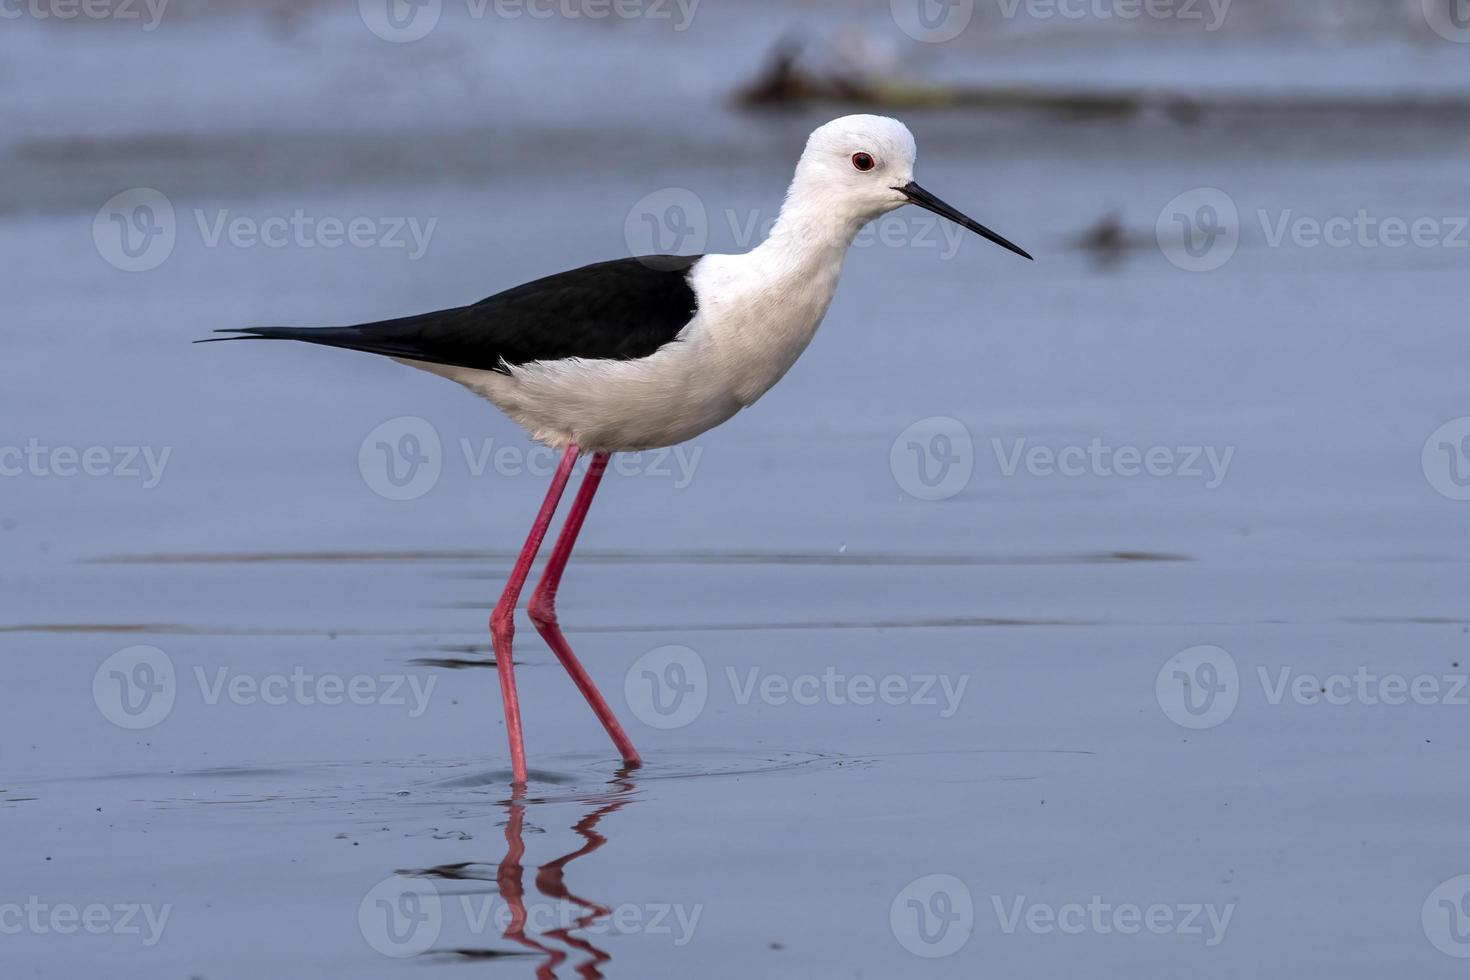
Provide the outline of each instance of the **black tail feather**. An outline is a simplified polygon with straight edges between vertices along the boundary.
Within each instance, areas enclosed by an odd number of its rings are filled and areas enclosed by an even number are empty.
[[[207,343],[233,340],[256,339],[269,339],[274,336],[273,331],[280,329],[291,329],[289,328],[235,328],[215,330],[215,334],[229,334],[233,336],[219,336],[200,339],[193,341],[193,343]]]
[[[391,336],[374,329],[379,323],[365,326],[314,328],[277,326],[273,327],[233,328],[213,331],[228,336],[204,338],[193,343],[202,343],[235,340],[291,340],[394,357],[423,360],[424,354],[409,338]]]

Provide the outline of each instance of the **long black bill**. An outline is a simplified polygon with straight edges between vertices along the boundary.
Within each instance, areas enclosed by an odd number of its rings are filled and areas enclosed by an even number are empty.
[[[1028,252],[965,215],[932,194],[913,181],[895,189],[905,194],[910,202],[952,221],[992,242],[1005,248],[1029,260],[1034,259]]]

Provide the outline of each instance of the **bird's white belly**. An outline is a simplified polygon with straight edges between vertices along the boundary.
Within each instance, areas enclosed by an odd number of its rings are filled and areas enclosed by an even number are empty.
[[[635,451],[670,446],[687,441],[724,422],[744,406],[711,366],[708,338],[699,336],[678,340],[641,359],[631,360],[590,360],[573,358],[529,363],[513,367],[510,374],[441,365],[406,362],[458,382],[481,395],[524,428],[534,440],[559,449],[574,443],[585,451]]]

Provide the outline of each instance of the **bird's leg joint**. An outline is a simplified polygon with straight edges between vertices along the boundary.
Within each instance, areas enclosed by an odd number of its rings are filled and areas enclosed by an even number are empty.
[[[502,647],[508,650],[514,634],[514,607],[497,604],[490,618],[489,626],[492,638],[492,644],[497,654]]]
[[[557,620],[554,595],[548,592],[543,592],[538,589],[534,594],[528,606],[528,614],[533,623],[539,628],[543,628],[557,625]]]

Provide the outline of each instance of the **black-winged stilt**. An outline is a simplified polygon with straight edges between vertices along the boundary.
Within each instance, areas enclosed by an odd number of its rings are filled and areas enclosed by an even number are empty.
[[[905,204],[918,204],[1028,259],[1030,254],[946,204],[913,181],[916,146],[910,131],[896,119],[854,114],[827,123],[811,133],[777,220],[766,240],[746,254],[632,257],[598,263],[523,284],[468,306],[356,326],[320,328],[268,327],[217,331],[240,336],[213,339],[289,339],[385,355],[459,382],[490,401],[539,441],[564,453],[489,624],[502,693],[514,783],[524,786],[527,777],[520,712],[512,664],[513,616],[518,599],[579,455],[591,452],[592,460],[528,607],[530,618],[589,703],[628,765],[640,762],[635,748],[560,631],[554,607],[559,583],[611,453],[671,446],[700,435],[753,403],[784,375],[810,342],[834,294],[846,251],[863,225]]]

